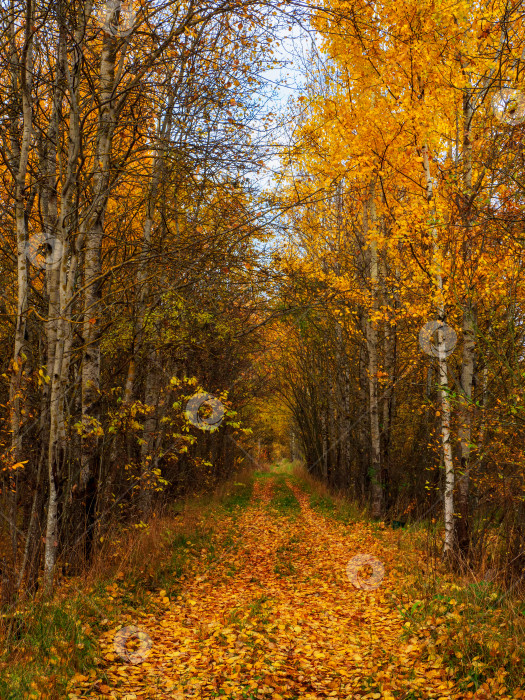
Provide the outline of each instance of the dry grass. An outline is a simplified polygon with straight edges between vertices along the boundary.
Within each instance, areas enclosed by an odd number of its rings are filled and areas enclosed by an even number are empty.
[[[164,506],[160,512],[154,512],[143,523],[123,525],[116,522],[108,527],[103,541],[97,548],[91,564],[82,575],[82,579],[88,581],[91,586],[97,581],[133,570],[147,560],[151,565],[163,561],[171,547],[171,539],[179,535],[190,535],[196,531],[205,516],[208,522],[213,521],[213,514],[234,490],[237,483],[249,483],[253,478],[253,468],[244,468],[216,487],[213,491],[192,496]]]
[[[214,531],[215,522],[225,515],[224,508],[230,504],[229,518],[233,523],[237,507],[243,507],[249,500],[254,471],[246,469],[235,474],[211,493],[191,497],[169,504],[143,522],[132,524],[112,523],[106,531],[102,542],[98,542],[91,564],[78,576],[57,576],[55,596],[50,600],[43,600],[40,595],[26,601],[19,601],[20,619],[15,626],[6,619],[0,618],[0,697],[12,700],[64,700],[67,680],[73,673],[87,673],[93,666],[96,653],[96,640],[108,624],[116,624],[135,610],[154,606],[160,588],[175,592],[194,563],[194,552],[208,546],[210,555],[227,534],[226,530]]]

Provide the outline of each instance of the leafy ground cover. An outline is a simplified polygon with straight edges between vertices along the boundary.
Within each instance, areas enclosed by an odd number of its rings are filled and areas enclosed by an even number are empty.
[[[46,697],[139,700],[198,697],[297,699],[302,698],[378,698],[405,700],[423,698],[525,698],[521,670],[523,666],[521,612],[489,582],[467,584],[437,571],[429,576],[416,533],[369,522],[311,482],[281,465],[273,474],[256,473],[233,483],[218,504],[196,510],[184,529],[165,522],[148,535],[125,570],[74,596],[67,590],[48,609],[47,627],[27,640],[20,631],[19,668],[33,673],[24,687],[20,670],[0,687],[2,699]],[[153,538],[160,539],[155,557],[147,557]],[[44,683],[54,665],[54,687]],[[38,673],[28,657],[41,660]]]

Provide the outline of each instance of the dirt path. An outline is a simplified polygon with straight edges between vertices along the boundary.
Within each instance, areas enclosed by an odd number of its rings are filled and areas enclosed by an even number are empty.
[[[345,525],[320,515],[309,507],[309,498],[298,486],[288,485],[301,505],[287,514],[271,507],[275,499],[275,478],[257,481],[252,502],[238,519],[238,536],[213,566],[203,570],[187,585],[179,599],[166,602],[166,612],[159,616],[137,614],[135,624],[141,630],[142,642],[135,641],[135,663],[124,662],[126,630],[121,634],[121,655],[114,648],[114,629],[101,640],[106,678],[90,691],[80,683],[70,689],[70,699],[107,697],[135,700],[199,697],[256,698],[399,698],[461,698],[438,660],[434,665],[421,660],[424,640],[402,639],[403,621],[388,593],[396,584],[396,549],[382,546],[369,526],[359,524]],[[348,580],[347,563],[357,554],[373,555],[370,590],[359,589]]]

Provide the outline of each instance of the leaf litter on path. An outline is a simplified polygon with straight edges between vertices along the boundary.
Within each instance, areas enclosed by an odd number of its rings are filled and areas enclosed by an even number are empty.
[[[403,619],[388,595],[400,578],[395,566],[396,550],[380,542],[369,525],[360,522],[348,526],[314,512],[309,506],[308,497],[295,485],[288,485],[301,507],[299,518],[280,517],[267,508],[273,492],[272,478],[256,482],[251,505],[238,517],[239,536],[211,568],[188,581],[176,601],[163,596],[166,612],[160,615],[137,613],[136,627],[141,631],[128,655],[115,653],[114,639],[119,630],[109,630],[100,640],[105,681],[74,677],[69,690],[69,698],[118,698],[124,700],[164,700],[168,698],[306,698],[413,699],[417,698],[456,699],[473,697],[459,691],[441,660],[432,660],[425,657],[423,643],[417,638],[404,639]],[[353,556],[356,562],[379,561],[383,569],[381,581],[370,590],[354,583],[346,571]],[[140,644],[148,646],[142,663],[128,663],[126,658],[140,659]],[[366,581],[366,571],[361,570],[359,580]]]

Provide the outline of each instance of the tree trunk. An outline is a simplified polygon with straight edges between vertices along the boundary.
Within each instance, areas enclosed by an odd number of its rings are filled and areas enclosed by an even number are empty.
[[[470,446],[472,439],[472,394],[474,377],[476,342],[476,310],[472,300],[471,290],[467,288],[467,296],[463,305],[463,345],[460,392],[459,427],[460,457],[460,478],[458,482],[458,498],[457,543],[460,552],[467,557],[470,549],[470,524],[469,501],[470,475]],[[470,278],[471,245],[470,241],[471,227],[472,163],[471,125],[473,113],[471,102],[471,90],[467,89],[464,96],[463,107],[463,182],[464,187],[463,198],[463,212],[464,258],[465,276]]]
[[[15,114],[22,119],[22,130],[20,138],[13,123],[11,133],[11,147],[16,166],[14,201],[17,254],[17,311],[14,335],[14,343],[9,390],[9,400],[11,439],[11,457],[13,464],[22,461],[22,416],[23,366],[27,358],[25,352],[28,299],[27,223],[28,213],[26,203],[27,192],[26,187],[30,149],[33,132],[32,111],[33,41],[33,7],[32,0],[27,0],[24,34],[25,50],[18,57],[16,31],[13,18],[10,24],[10,34],[11,52],[10,57],[11,85],[13,100],[18,93],[21,98],[21,114]],[[18,540],[17,519],[17,500],[16,477],[9,480],[9,521],[11,545],[11,571],[16,577]],[[14,593],[14,589],[10,586],[9,591]]]
[[[475,314],[474,307],[470,305],[464,308],[463,325],[463,350],[461,374],[461,398],[459,418],[460,464],[460,477],[458,483],[458,510],[457,533],[459,550],[467,557],[470,546],[470,524],[469,501],[470,479],[470,448],[472,437],[472,394],[475,365]]]
[[[376,221],[375,208],[375,181],[370,186],[369,200],[365,206],[363,225],[365,243],[369,242],[369,276],[371,287],[371,306],[366,325],[366,334],[368,357],[369,420],[370,424],[370,468],[371,490],[371,509],[372,517],[377,519],[381,517],[383,505],[383,493],[381,473],[381,456],[378,389],[378,340],[376,315],[378,310],[378,282],[379,284],[377,243],[374,238]],[[368,237],[371,232],[372,237],[368,242]]]
[[[152,470],[156,468],[158,456],[155,435],[157,428],[157,413],[160,388],[158,378],[157,363],[150,361],[148,373],[146,377],[146,381],[144,403],[154,410],[145,417],[141,448],[141,488],[139,501],[141,512],[145,515],[150,511],[152,500],[152,490],[150,485],[152,478]],[[153,354],[154,358],[157,354],[156,351]]]
[[[445,535],[443,557],[448,558],[453,554],[455,541],[454,492],[455,476],[450,432],[451,420],[451,413],[448,392],[448,372],[445,342],[442,327],[438,326],[437,336],[438,366],[440,393],[441,434],[445,472],[444,507]],[[445,323],[445,307],[443,295],[443,285],[441,261],[441,256],[436,225],[436,210],[434,205],[431,211],[432,222],[433,258],[436,271],[435,275],[437,318],[439,322]],[[423,163],[426,180],[426,191],[427,201],[431,203],[433,196],[433,187],[429,163],[428,148],[425,143],[422,148],[423,156]]]
[[[392,498],[390,491],[390,481],[389,458],[394,397],[396,374],[396,347],[397,339],[396,335],[395,314],[396,305],[394,300],[389,298],[387,287],[387,264],[385,251],[382,260],[381,282],[382,286],[382,304],[385,309],[394,301],[394,315],[391,323],[389,318],[385,324],[385,329],[383,338],[384,348],[383,354],[384,358],[384,368],[387,383],[383,394],[381,439],[382,451],[382,479],[385,503],[385,509],[389,508]]]
[[[368,437],[367,423],[364,417],[369,415],[368,406],[368,396],[367,387],[368,383],[367,370],[367,353],[365,343],[360,343],[359,352],[359,400],[360,408],[358,420],[358,426],[360,465],[359,480],[357,486],[362,500],[366,500],[366,490],[368,478],[368,446],[369,442]],[[360,320],[361,330],[366,342],[366,320],[363,310],[360,310]]]

